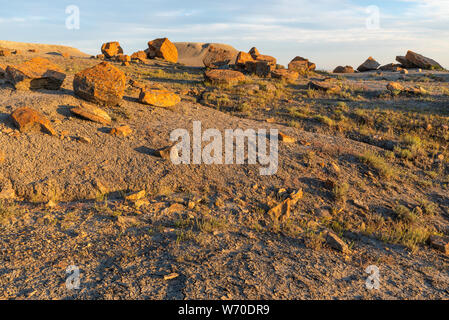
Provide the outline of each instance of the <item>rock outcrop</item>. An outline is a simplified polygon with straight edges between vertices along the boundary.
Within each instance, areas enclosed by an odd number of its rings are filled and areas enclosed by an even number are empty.
[[[103,105],[110,105],[112,106],[118,104],[122,99],[124,94],[126,82],[125,74],[120,70],[107,62],[102,62],[95,66],[79,72],[74,76],[73,85],[74,91],[76,95],[86,100]]]
[[[9,65],[6,69],[6,76],[9,82],[13,84],[16,89],[26,90],[29,89],[41,89],[58,90],[61,86],[66,76],[60,67],[43,58],[37,57],[26,62],[16,66]]]

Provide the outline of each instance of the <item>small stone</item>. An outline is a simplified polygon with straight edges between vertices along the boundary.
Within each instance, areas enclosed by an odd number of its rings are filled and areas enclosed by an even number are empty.
[[[141,199],[145,197],[146,193],[145,190],[141,190],[141,191],[129,194],[130,195],[125,196],[125,200],[132,201],[136,201]]]
[[[110,124],[112,120],[111,119],[109,115],[102,109],[90,104],[83,103],[78,107],[71,108],[70,111],[74,114],[83,118],[86,119],[103,124],[108,125]]]
[[[81,136],[77,138],[78,141],[82,143],[91,144],[92,142],[93,141],[89,138],[84,136]]]
[[[341,239],[334,233],[330,231],[328,231],[326,235],[326,242],[330,248],[334,249],[343,253],[348,253],[349,249],[346,243]]]
[[[283,132],[279,132],[278,137],[279,140],[286,143],[295,143],[296,141],[296,139],[295,138],[282,133]]]
[[[33,109],[26,107],[21,107],[12,112],[11,117],[14,123],[21,132],[36,131],[42,131],[46,132],[51,135],[56,135],[56,131],[52,127],[49,120],[43,115],[37,111]]]
[[[164,280],[169,280],[177,278],[180,275],[177,273],[171,273],[169,274],[164,276]]]
[[[449,254],[449,237],[445,236],[431,235],[429,238],[429,242],[430,246],[441,252],[445,254]]]
[[[163,89],[150,89],[146,90],[142,89],[139,98],[139,102],[146,104],[155,106],[160,107],[170,107],[174,106],[180,102],[181,98],[176,94],[167,90]]]
[[[125,137],[131,134],[133,131],[129,126],[125,125],[117,127],[111,129],[110,134],[114,136],[121,137]]]

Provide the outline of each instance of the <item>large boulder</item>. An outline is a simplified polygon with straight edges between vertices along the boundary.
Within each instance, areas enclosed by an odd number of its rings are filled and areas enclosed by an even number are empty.
[[[443,69],[441,65],[437,62],[434,60],[409,50],[405,56],[407,60],[408,61],[422,69]]]
[[[333,71],[333,73],[353,73],[355,72],[352,66],[340,66],[336,67]]]
[[[288,65],[288,69],[291,70],[295,71],[301,74],[302,73],[313,71],[317,68],[316,67],[315,63],[310,62],[308,59],[298,56],[297,55]]]
[[[181,101],[180,97],[176,94],[167,90],[163,89],[157,89],[153,88],[151,89],[142,89],[139,98],[139,102],[146,104],[155,106],[160,107],[171,107],[177,104]]]
[[[131,60],[135,60],[139,61],[144,62],[147,60],[147,54],[146,52],[142,50],[143,51],[138,51],[133,53],[131,56]]]
[[[370,56],[368,59],[357,68],[358,71],[363,72],[374,70],[376,70],[379,68],[380,64],[374,59]]]
[[[123,50],[120,45],[119,42],[107,42],[102,45],[101,50],[102,54],[104,54],[106,58],[112,58],[119,54],[123,54]]]
[[[205,75],[205,80],[210,82],[213,84],[224,84],[233,85],[245,80],[245,78],[244,74],[238,71],[231,70],[225,69],[213,69],[205,72],[204,77]]]
[[[101,62],[101,63],[93,67],[88,68],[77,73],[74,78],[73,83],[74,92],[78,96],[86,100],[103,105],[115,105],[119,103],[123,97],[126,84],[126,78],[124,73],[120,70],[107,62]]]
[[[234,55],[231,51],[219,48],[212,46],[210,46],[206,54],[203,59],[203,62],[206,67],[211,68],[219,68],[228,65],[231,61]]]
[[[396,56],[396,61],[400,63],[401,67],[408,68],[417,68],[419,67],[415,65],[409,61],[407,59],[405,56]]]
[[[379,70],[386,71],[390,71],[395,72],[403,70],[402,66],[401,64],[397,64],[392,63],[384,65],[380,67],[379,66]]]
[[[13,121],[16,126],[21,132],[38,131],[43,131],[51,135],[55,135],[56,131],[52,127],[49,120],[43,115],[39,112],[33,109],[26,107],[22,107],[15,110],[11,113],[11,117]]]
[[[298,79],[299,75],[299,73],[293,70],[283,69],[276,69],[271,72],[271,76],[272,78],[284,80],[288,82],[293,82]]]
[[[254,74],[260,77],[268,77],[275,68],[276,67],[266,61],[262,61],[255,60],[251,61],[247,61],[245,64],[245,71],[249,73]]]
[[[169,39],[165,38],[159,38],[148,42],[148,49],[146,50],[148,58],[153,58],[157,57],[165,60],[171,62],[176,63],[178,60],[178,52],[176,47]]]
[[[253,59],[256,59],[260,54],[257,48],[256,47],[252,47],[249,51],[248,53],[252,56]]]
[[[250,62],[254,61],[253,56],[252,58],[251,54],[241,51],[240,51],[237,56],[235,63],[235,65],[241,68],[244,68],[246,63],[246,62],[250,61]]]
[[[16,87],[14,88],[24,90],[31,89],[41,89],[58,90],[61,86],[66,76],[60,67],[43,58],[37,57],[16,66],[7,66],[6,71],[6,76],[9,82],[10,82]]]

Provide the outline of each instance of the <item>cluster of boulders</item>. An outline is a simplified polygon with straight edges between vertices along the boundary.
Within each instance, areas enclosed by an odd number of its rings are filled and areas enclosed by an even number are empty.
[[[135,52],[129,56],[125,54],[119,42],[116,41],[104,43],[101,48],[102,55],[101,53],[94,58],[103,59],[107,59],[118,62],[122,62],[123,65],[129,65],[130,62],[136,62],[145,63],[149,59],[159,58],[174,63],[178,62],[178,52],[176,47],[168,38],[158,38],[148,42],[148,48],[146,49]]]
[[[101,106],[115,106],[121,102],[125,92],[127,81],[125,73],[107,61],[103,61],[96,65],[85,69],[75,74],[73,81],[73,88],[75,95],[90,103],[81,102],[79,106],[71,108],[70,112],[78,117],[110,126],[112,119]],[[44,58],[36,57],[17,65],[6,65],[0,64],[0,77],[14,86],[16,90],[34,90],[38,89],[59,90],[67,76],[62,69],[57,65]],[[109,59],[113,61],[129,62],[135,59],[144,60],[157,57],[172,62],[177,62],[177,49],[167,38],[153,40],[148,43],[149,48],[145,51],[135,53],[131,56],[126,55],[118,42],[111,42],[103,44],[101,48],[102,54],[102,59]],[[52,127],[50,122],[42,113],[27,107],[22,107],[13,111],[11,117],[18,129],[22,132],[38,130],[43,131],[51,135],[56,135],[56,131]],[[140,103],[161,107],[168,107],[173,106],[180,102],[180,97],[174,93],[162,88],[148,88],[143,85],[138,85],[136,81],[131,80],[130,84],[134,87],[141,89],[138,99]],[[127,136],[133,131],[124,125],[111,129],[111,134],[117,136]],[[9,50],[0,50],[4,55],[8,55]],[[88,138],[81,141],[89,143]]]
[[[375,70],[408,73],[407,69],[415,69],[438,70],[443,70],[443,67],[439,63],[432,59],[419,54],[409,50],[405,56],[397,56],[396,59],[397,63],[390,63],[383,66],[372,57],[370,57],[357,68],[357,72],[375,71]],[[337,66],[333,71],[333,73],[352,73],[356,72],[351,66]]]
[[[233,55],[231,51],[224,49],[211,46],[202,60],[206,68],[211,69],[205,72],[205,79],[213,83],[220,83],[233,84],[245,79],[245,74],[255,75],[261,77],[269,77],[284,80],[288,82],[292,82],[298,79],[299,75],[303,75],[315,70],[316,66],[307,59],[297,56],[289,64],[287,69],[277,63],[276,58],[268,55],[261,54],[257,48],[253,47],[247,52],[239,51],[233,64]],[[211,71],[218,68],[221,71]]]

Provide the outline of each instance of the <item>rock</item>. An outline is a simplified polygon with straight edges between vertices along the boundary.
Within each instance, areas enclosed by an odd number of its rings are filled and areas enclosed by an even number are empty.
[[[375,60],[371,57],[369,57],[366,61],[357,68],[358,71],[363,72],[372,70],[376,70],[379,68],[380,64]]]
[[[154,155],[164,159],[169,160],[171,159],[171,152],[173,145],[169,145],[169,146],[164,147],[157,150],[155,150]]]
[[[273,71],[275,69],[276,69],[277,62],[276,58],[273,57],[268,55],[259,55],[254,59],[257,61],[265,62],[266,64],[271,66]]]
[[[420,68],[425,69],[436,69],[438,70],[443,69],[441,65],[437,62],[429,58],[422,55],[409,50],[406,55],[405,57],[407,61],[415,65]]]
[[[28,49],[28,52],[33,53],[37,53],[37,50],[35,49]]]
[[[142,62],[145,62],[147,59],[147,53],[144,51],[136,51],[138,52],[134,52],[131,56],[131,60],[138,60]]]
[[[386,86],[389,91],[394,94],[398,94],[404,90],[404,88],[400,83],[396,82],[391,82],[386,85],[388,86]]]
[[[124,62],[123,61],[121,65],[124,66],[128,66],[131,64],[127,61]]]
[[[164,276],[164,280],[170,280],[178,277],[180,275],[177,273],[172,273]]]
[[[334,233],[332,231],[328,231],[326,234],[326,241],[327,245],[333,249],[334,249],[343,253],[348,253],[349,251],[347,244]]]
[[[125,200],[132,201],[136,201],[141,199],[145,197],[146,193],[145,190],[140,190],[142,191],[132,193],[125,196]]]
[[[245,80],[245,77],[241,72],[232,70],[220,69],[213,69],[205,72],[204,76],[206,81],[208,81],[215,85],[220,84],[224,84],[233,85]]]
[[[246,62],[250,61],[250,62],[254,61],[253,56],[252,58],[251,54],[241,51],[240,51],[237,56],[235,63],[235,65],[241,68],[245,68],[245,66]]]
[[[299,73],[293,70],[283,69],[277,69],[273,71],[271,71],[271,77],[274,78],[284,80],[289,82],[293,82],[298,79],[299,75]]]
[[[428,93],[428,91],[422,87],[420,86],[416,86],[414,87],[410,87],[405,89],[404,92],[409,95],[427,95]]]
[[[276,68],[268,62],[266,61],[262,61],[254,60],[252,61],[247,61],[245,64],[245,70],[249,73],[255,74],[256,75],[260,77],[266,77],[272,74],[270,73]]]
[[[121,126],[119,126],[111,129],[110,134],[114,136],[121,137],[125,137],[129,135],[133,132],[132,130],[129,126],[125,125]]]
[[[431,235],[429,238],[429,242],[430,246],[441,252],[445,254],[449,254],[449,237],[445,236]]]
[[[171,107],[179,103],[181,99],[178,95],[174,93],[164,89],[142,89],[139,96],[139,102],[145,104],[151,105],[159,107]]]
[[[303,192],[302,189],[300,189],[296,191],[291,193],[286,199],[274,207],[269,210],[267,214],[271,217],[273,221],[286,221],[290,216],[290,215],[291,206],[295,205],[303,196]]]
[[[307,72],[313,71],[317,68],[316,67],[315,63],[310,62],[308,59],[298,56],[297,56],[288,64],[288,68],[289,70],[293,70],[298,72],[301,74],[303,74]]]
[[[9,65],[6,69],[6,78],[12,83],[16,89],[24,90],[35,89],[40,89],[59,90],[66,76],[60,67],[43,58],[37,57],[16,66]]]
[[[77,140],[82,143],[91,144],[92,142],[93,141],[89,138],[84,136],[80,136],[76,138],[78,139]]]
[[[56,135],[56,131],[52,127],[49,120],[43,115],[37,111],[33,109],[26,107],[21,107],[12,112],[11,117],[13,121],[16,126],[21,132],[38,131],[43,131],[51,135]]]
[[[403,68],[416,68],[418,67],[409,61],[407,59],[405,56],[396,56],[396,61],[400,63]]]
[[[249,51],[248,53],[252,56],[253,59],[256,59],[260,54],[257,48],[256,47],[252,47]]]
[[[329,80],[324,80],[322,81],[310,81],[308,84],[308,88],[310,89],[323,91],[328,92],[339,92],[341,89],[331,81]]]
[[[7,66],[3,64],[0,63],[0,78],[4,78],[6,75],[6,70]]]
[[[295,143],[296,141],[297,140],[293,137],[287,135],[281,132],[279,132],[278,137],[279,140],[286,143]]]
[[[164,59],[167,61],[175,63],[178,61],[178,52],[176,47],[171,41],[166,38],[160,38],[148,42],[148,46],[147,53],[148,58],[154,58],[156,57]]]
[[[225,66],[229,64],[233,57],[233,53],[231,51],[215,47],[211,45],[205,55],[203,59],[203,64],[208,68],[220,68]]]
[[[333,73],[353,73],[355,72],[352,66],[340,66],[336,67],[333,71]]]
[[[96,54],[96,59],[104,60],[105,59],[105,55],[103,54],[98,54],[97,56]]]
[[[379,70],[386,71],[396,72],[399,71],[403,70],[403,69],[400,64],[397,64],[392,63],[384,65],[380,67],[379,66]]]
[[[106,58],[112,58],[119,54],[123,54],[123,50],[118,42],[114,41],[116,42],[108,42],[103,44],[101,48],[102,55],[103,53]]]
[[[401,69],[400,72],[402,74],[408,74],[409,73],[407,69]]]
[[[0,48],[0,56],[7,56],[11,55],[12,52],[10,52],[12,51],[6,48]]]
[[[123,54],[119,54],[114,57],[117,62],[129,62],[131,61],[131,57],[128,55]]]
[[[113,106],[118,104],[122,99],[124,94],[126,83],[126,78],[123,72],[109,63],[103,62],[95,66],[79,72],[75,75],[73,82],[74,91],[76,95],[86,100],[103,105],[108,105]]]
[[[103,110],[95,106],[83,103],[78,107],[75,107],[70,109],[71,112],[76,115],[89,120],[103,124],[108,125],[111,123],[111,119],[109,115]]]

